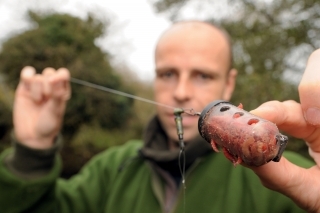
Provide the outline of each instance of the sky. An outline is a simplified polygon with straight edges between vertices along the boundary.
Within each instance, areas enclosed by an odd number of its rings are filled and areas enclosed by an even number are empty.
[[[170,25],[170,21],[163,15],[156,14],[153,9],[149,0],[89,0],[48,0],[44,1],[38,0],[30,0],[26,1],[20,0],[0,0],[0,43],[11,35],[23,32],[31,27],[26,18],[26,13],[29,9],[41,11],[47,11],[63,13],[67,13],[78,17],[85,18],[88,12],[93,12],[98,17],[104,19],[110,18],[111,22],[108,36],[102,38],[97,41],[97,45],[109,52],[113,55],[113,62],[115,65],[125,63],[131,70],[135,72],[139,79],[147,81],[151,80],[154,76],[154,64],[153,55],[156,42],[163,31]]]

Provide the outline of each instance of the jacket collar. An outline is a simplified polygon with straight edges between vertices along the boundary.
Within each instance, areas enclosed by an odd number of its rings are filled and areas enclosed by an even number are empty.
[[[168,139],[165,133],[157,116],[156,116],[151,119],[148,125],[144,134],[144,145],[139,151],[140,155],[145,159],[150,161],[156,164],[163,169],[166,170],[172,174],[180,173],[179,164],[179,149],[173,150],[169,150]],[[208,142],[206,142],[200,135],[185,144],[185,158],[186,168],[188,168],[196,159],[205,155],[214,152]]]

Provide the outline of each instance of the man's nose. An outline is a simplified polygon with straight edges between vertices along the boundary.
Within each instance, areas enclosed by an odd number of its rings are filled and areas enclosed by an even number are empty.
[[[192,91],[191,85],[187,77],[181,76],[178,81],[174,91],[173,90],[174,96],[174,98],[179,102],[184,102],[190,99],[190,98]]]

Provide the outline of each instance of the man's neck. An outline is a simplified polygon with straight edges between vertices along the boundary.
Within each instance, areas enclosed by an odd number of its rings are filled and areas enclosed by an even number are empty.
[[[170,140],[171,139],[168,140],[169,150],[175,150],[180,148],[179,143],[178,141]]]

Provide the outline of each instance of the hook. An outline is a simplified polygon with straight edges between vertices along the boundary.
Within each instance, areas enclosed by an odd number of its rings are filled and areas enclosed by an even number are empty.
[[[185,144],[184,146],[183,137],[183,131],[182,118],[181,114],[184,113],[184,109],[180,108],[175,108],[174,111],[176,125],[179,142],[180,148],[182,150],[184,150]]]

